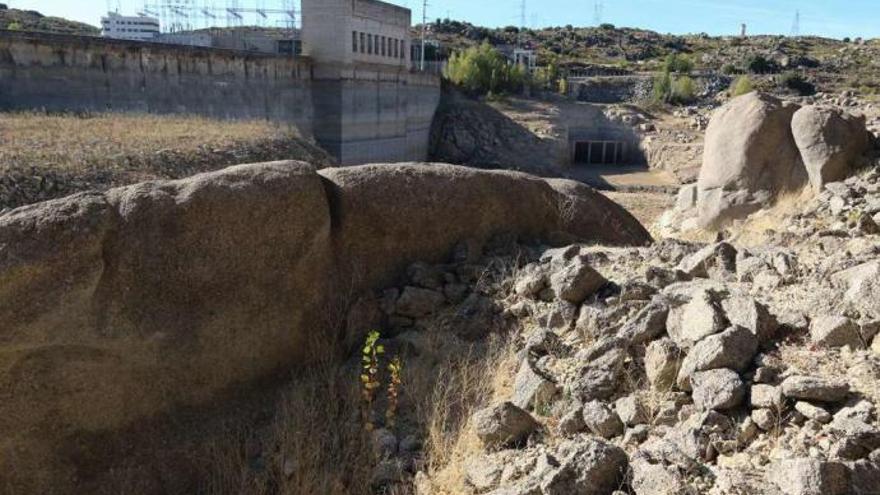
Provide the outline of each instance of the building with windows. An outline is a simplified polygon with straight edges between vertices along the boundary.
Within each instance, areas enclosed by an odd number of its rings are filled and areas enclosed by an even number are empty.
[[[314,133],[317,141],[343,164],[378,163],[393,161],[420,161],[426,158],[432,120],[440,98],[440,81],[437,75],[411,68],[411,10],[378,0],[302,0],[302,53],[313,62],[311,91],[314,113],[322,118],[315,120]]]
[[[390,65],[408,68],[410,57],[410,40],[411,10],[376,0],[302,0],[303,24],[303,53],[317,60],[346,64],[359,63]]]
[[[152,40],[160,35],[160,24],[157,18],[142,16],[124,16],[117,13],[110,12],[107,16],[101,18],[102,31],[102,36],[107,38],[131,40],[144,41]]]

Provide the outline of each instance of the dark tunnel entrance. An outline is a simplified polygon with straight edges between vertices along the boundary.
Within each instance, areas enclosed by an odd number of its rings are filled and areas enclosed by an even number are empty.
[[[576,141],[574,144],[574,153],[573,162],[577,165],[615,165],[628,163],[627,148],[627,143],[622,141]]]

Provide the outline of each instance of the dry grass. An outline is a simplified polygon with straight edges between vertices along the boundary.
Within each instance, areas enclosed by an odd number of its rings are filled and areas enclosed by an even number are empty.
[[[473,456],[483,452],[482,445],[470,429],[468,421],[472,414],[482,407],[494,402],[508,399],[512,389],[512,380],[516,364],[514,349],[511,340],[498,338],[488,344],[481,352],[473,348],[466,353],[456,357],[450,357],[439,371],[443,379],[434,381],[433,391],[427,394],[419,407],[419,416],[426,429],[425,453],[427,462],[426,470],[431,480],[433,490],[438,494],[457,494],[466,493],[464,462]]]
[[[748,247],[762,245],[767,241],[768,235],[778,230],[785,222],[788,217],[803,211],[804,206],[813,197],[813,191],[808,187],[802,190],[785,193],[779,196],[772,206],[752,215],[742,222],[729,229],[734,232],[736,242],[740,245]]]
[[[370,481],[374,462],[368,434],[360,420],[358,383],[356,377],[337,367],[320,365],[298,376],[288,385],[268,427],[256,429],[240,425],[229,427],[224,435],[216,437],[208,447],[208,466],[201,492],[219,495],[245,494],[252,495],[277,494],[291,495],[321,493],[371,495]],[[261,456],[255,459],[250,451],[255,447],[262,450]]]
[[[302,139],[295,128],[287,128],[265,121],[223,121],[194,116],[166,116],[142,114],[52,115],[36,113],[0,113],[0,167],[7,168],[33,166],[56,170],[80,170],[92,168],[124,168],[132,157],[154,155],[173,150],[179,153],[199,153],[212,150],[231,149],[247,145],[284,139]]]
[[[673,195],[661,193],[641,192],[636,193],[630,192],[602,192],[602,194],[619,204],[629,211],[642,225],[649,229],[655,224],[666,210],[674,206],[675,198]]]
[[[58,115],[34,113],[0,113],[0,208],[13,207],[63,196],[90,189],[100,190],[147,180],[180,178],[237,164],[288,159],[308,161],[320,167],[331,164],[332,160],[325,152],[305,138],[294,128],[259,120],[225,121],[194,116],[131,114]]]

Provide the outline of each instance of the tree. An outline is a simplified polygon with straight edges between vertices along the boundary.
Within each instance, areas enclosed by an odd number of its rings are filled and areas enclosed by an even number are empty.
[[[472,47],[460,52],[453,53],[450,58],[444,75],[450,81],[459,86],[467,92],[474,95],[496,94],[521,91],[526,80],[526,72],[523,67],[511,63],[487,42],[477,47]]]

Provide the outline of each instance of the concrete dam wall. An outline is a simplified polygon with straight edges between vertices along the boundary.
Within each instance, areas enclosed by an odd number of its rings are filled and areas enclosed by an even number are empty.
[[[192,114],[224,119],[265,119],[295,125],[305,136],[312,136],[344,165],[381,161],[421,161],[427,158],[429,127],[439,100],[440,85],[438,76],[411,73],[401,67],[391,67],[361,63],[344,65],[320,64],[307,57],[297,58],[235,51],[85,37],[0,31],[0,111],[35,110],[89,112],[107,111]]]

